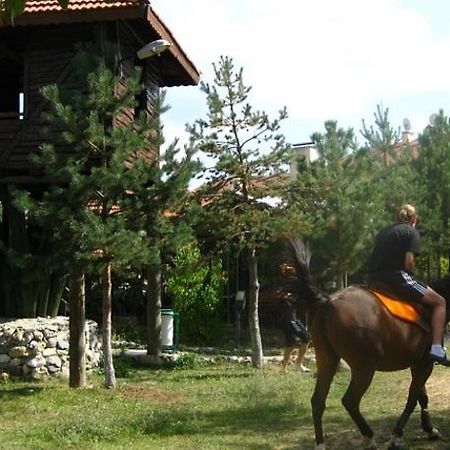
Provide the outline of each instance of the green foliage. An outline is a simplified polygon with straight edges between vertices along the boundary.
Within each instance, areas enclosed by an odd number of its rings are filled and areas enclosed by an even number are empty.
[[[317,278],[332,278],[341,287],[344,283],[344,276],[348,273],[356,272],[365,262],[368,243],[370,239],[372,219],[376,215],[377,205],[371,195],[373,187],[373,171],[368,154],[363,150],[358,150],[353,130],[339,128],[336,122],[329,121],[325,123],[325,133],[316,133],[312,136],[318,152],[318,158],[310,163],[299,165],[297,181],[294,185],[291,200],[310,216],[310,220],[315,223],[311,233],[307,234],[312,250],[311,269]]]
[[[138,344],[144,344],[146,340],[145,326],[134,320],[134,317],[131,317],[128,321],[125,317],[121,320],[117,320],[117,317],[114,323],[114,339],[119,341],[123,341],[123,347],[128,347],[130,342]]]
[[[221,268],[220,262],[211,260],[207,261],[203,259],[198,248],[195,244],[188,244],[179,249],[173,261],[174,266],[168,275],[167,288],[172,300],[172,308],[180,313],[180,340],[184,343],[210,345],[216,342],[220,336],[221,327],[219,306],[225,281],[225,276]]]
[[[418,196],[413,187],[415,183],[415,176],[412,170],[413,153],[408,141],[404,142],[400,139],[400,130],[393,130],[389,120],[389,109],[384,110],[378,105],[374,116],[375,126],[367,127],[363,119],[363,129],[361,133],[365,140],[365,148],[370,158],[373,172],[373,183],[371,193],[373,201],[379,203],[379,213],[374,219],[374,225],[378,228],[393,220],[399,207],[406,202],[417,204]]]
[[[130,378],[132,375],[132,370],[131,372],[132,365],[129,360],[123,357],[118,357],[114,359],[114,363],[115,373],[118,378]]]
[[[23,13],[26,4],[26,0],[2,0],[0,3],[0,22],[9,22],[13,23],[15,17]]]
[[[205,365],[205,363],[198,354],[191,352],[187,352],[172,361],[167,363],[167,367],[173,369],[182,370],[191,369],[195,369],[201,367]]]
[[[244,84],[242,69],[236,70],[230,57],[221,57],[220,61],[214,65],[215,78],[212,84],[202,82],[201,89],[206,95],[208,111],[206,120],[198,120],[188,128],[191,134],[192,144],[206,155],[211,164],[203,172],[207,182],[202,187],[199,194],[208,200],[203,209],[204,217],[203,221],[205,233],[212,234],[218,248],[228,248],[233,245],[238,249],[265,247],[283,228],[284,223],[277,207],[269,207],[264,201],[267,197],[282,198],[286,186],[280,181],[286,173],[291,152],[289,147],[280,131],[280,124],[287,116],[286,110],[282,109],[276,119],[271,120],[265,112],[256,110],[247,102],[251,88]]]
[[[362,121],[362,128],[361,133],[365,140],[367,149],[373,152],[377,152],[381,158],[381,161],[385,164],[387,164],[388,160],[397,158],[395,148],[400,142],[400,129],[394,130],[391,125],[389,119],[389,109],[382,110],[382,105],[377,105],[376,111],[374,114],[374,121],[375,125],[371,125],[367,126],[364,118]]]
[[[135,97],[141,89],[139,82],[140,72],[136,71],[119,96],[115,95],[118,79],[112,72],[107,64],[108,56],[97,56],[96,48],[80,49],[74,61],[73,83],[78,89],[62,88],[55,85],[43,87],[42,93],[51,106],[45,117],[50,125],[61,130],[61,141],[44,144],[42,154],[35,156],[35,162],[54,182],[40,199],[21,193],[18,202],[37,222],[45,232],[52,231],[53,246],[49,265],[65,267],[68,271],[80,266],[85,270],[96,270],[100,273],[106,265],[112,263],[118,268],[144,261],[148,258],[140,221],[136,219],[136,210],[130,212],[128,198],[137,178],[143,183],[149,182],[148,176],[142,176],[140,163],[130,167],[129,160],[139,151],[147,146],[148,135],[155,125],[142,117],[122,127],[113,127],[113,117],[135,106]],[[70,146],[70,154],[58,151],[59,144]]]
[[[419,137],[420,147],[420,154],[413,167],[416,177],[416,186],[421,198],[418,210],[420,217],[419,227],[422,233],[424,246],[430,254],[449,256],[450,248],[450,119],[441,111],[436,116],[433,126],[428,126]],[[434,277],[442,272],[434,271]]]
[[[134,111],[137,96],[143,89],[140,83],[141,72],[138,68],[125,82],[113,73],[114,61],[112,49],[106,46],[101,53],[93,46],[80,48],[73,63],[74,70],[66,88],[47,86],[41,91],[51,106],[45,117],[50,125],[61,130],[60,141],[45,144],[41,154],[35,157],[35,163],[55,181],[39,200],[20,192],[18,202],[39,224],[43,230],[51,230],[54,246],[47,264],[70,270],[77,266],[100,273],[106,265],[112,263],[116,270],[142,267],[146,264],[160,264],[159,251],[162,245],[170,249],[176,246],[173,242],[179,230],[183,234],[188,227],[183,222],[181,208],[186,209],[187,187],[196,163],[192,161],[193,152],[188,149],[185,156],[180,157],[180,150],[174,141],[159,160],[139,157],[143,149],[157,151],[163,142],[159,115],[166,110],[163,94],[156,103],[151,117],[144,112],[119,126],[115,126],[115,118],[125,113],[127,117]],[[71,147],[71,153],[58,151],[61,144]],[[169,216],[163,213],[171,210]]]

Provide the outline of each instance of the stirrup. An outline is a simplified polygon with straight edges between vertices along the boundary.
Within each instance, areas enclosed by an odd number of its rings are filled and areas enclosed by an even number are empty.
[[[448,367],[450,367],[450,361],[447,357],[446,353],[445,352],[443,356],[439,356],[431,353],[429,355],[432,361],[438,364]]]

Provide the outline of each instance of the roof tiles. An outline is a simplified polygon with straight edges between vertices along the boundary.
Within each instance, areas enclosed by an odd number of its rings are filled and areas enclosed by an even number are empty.
[[[133,6],[137,6],[135,5],[143,2],[139,0],[133,0],[111,1],[111,2],[100,0],[70,0],[68,8],[69,11],[81,11],[105,9],[112,9],[120,7]],[[32,1],[27,1],[24,13],[40,13],[61,11],[63,10],[57,0],[30,0]]]

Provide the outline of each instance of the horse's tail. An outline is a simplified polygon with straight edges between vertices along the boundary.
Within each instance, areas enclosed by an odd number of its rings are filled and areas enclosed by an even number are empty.
[[[310,280],[309,272],[303,256],[302,245],[302,241],[298,238],[288,234],[286,237],[292,248],[294,256],[294,265],[296,270],[298,291],[299,297],[308,309],[314,309],[319,306],[324,306],[330,301],[330,297],[325,293],[313,286]]]

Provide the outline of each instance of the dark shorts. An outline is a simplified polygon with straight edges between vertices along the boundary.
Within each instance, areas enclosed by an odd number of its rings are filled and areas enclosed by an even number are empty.
[[[376,290],[376,289],[384,286],[388,291],[401,299],[415,301],[420,301],[427,290],[427,285],[421,281],[417,280],[414,276],[405,271],[400,271],[371,275],[369,278],[369,288]]]

